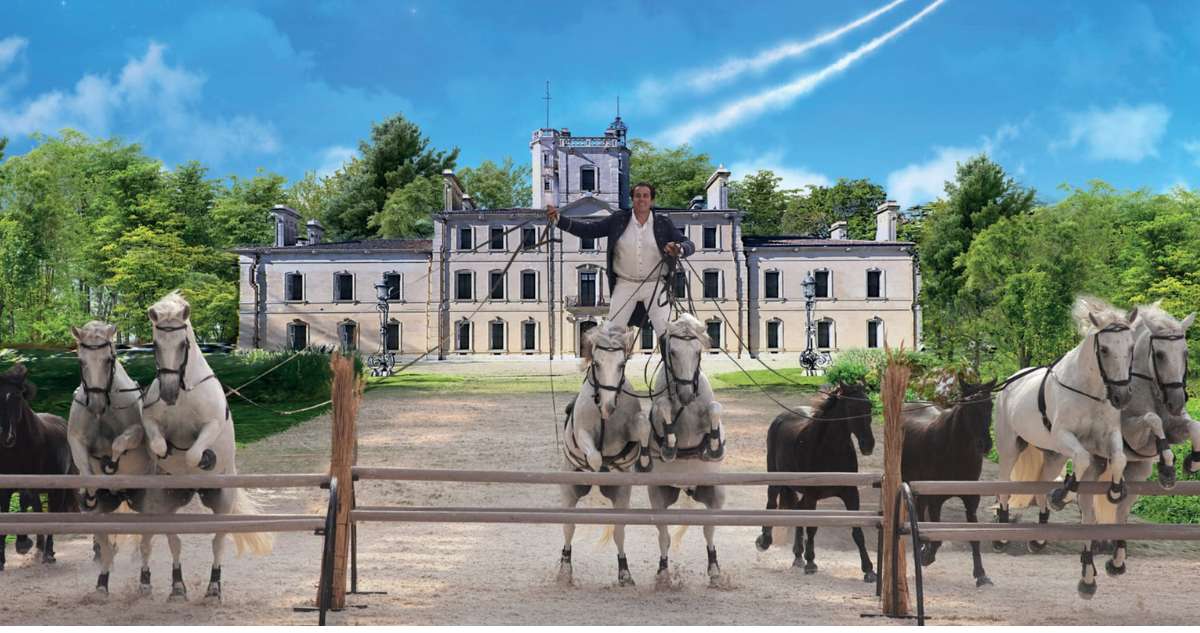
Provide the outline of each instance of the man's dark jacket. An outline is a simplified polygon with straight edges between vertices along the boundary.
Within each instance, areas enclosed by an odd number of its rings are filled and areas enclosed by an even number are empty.
[[[607,273],[610,293],[614,290],[617,280],[614,264],[616,243],[627,227],[633,216],[632,210],[621,209],[604,218],[596,220],[579,220],[560,215],[556,227],[581,238],[607,238]],[[674,224],[668,215],[652,211],[653,231],[660,256],[665,256],[664,247],[672,241],[681,245],[683,257],[689,257],[694,251],[696,246]],[[664,266],[663,275],[667,273]]]

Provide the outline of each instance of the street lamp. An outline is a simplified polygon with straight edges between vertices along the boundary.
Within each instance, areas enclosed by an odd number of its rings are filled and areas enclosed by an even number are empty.
[[[802,283],[806,313],[806,346],[799,359],[801,366],[805,368],[807,375],[815,375],[817,368],[823,368],[831,363],[830,355],[826,352],[816,352],[813,348],[813,312],[815,305],[816,280],[811,271],[808,271]]]
[[[396,362],[395,354],[387,349],[387,342],[390,292],[386,282],[382,280],[374,285],[377,293],[377,303],[376,308],[380,315],[380,336],[379,351],[369,356],[367,360],[367,364],[371,371],[372,376],[391,376]]]

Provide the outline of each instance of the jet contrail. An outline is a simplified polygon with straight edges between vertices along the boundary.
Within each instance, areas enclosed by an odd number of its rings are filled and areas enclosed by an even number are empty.
[[[832,64],[818,71],[797,78],[791,82],[731,103],[715,113],[699,115],[684,123],[669,129],[659,135],[658,141],[673,145],[689,142],[696,138],[725,130],[748,118],[774,108],[784,107],[796,99],[810,92],[829,79],[843,72],[860,59],[911,27],[942,4],[946,0],[936,0],[915,15],[895,28],[842,57]]]

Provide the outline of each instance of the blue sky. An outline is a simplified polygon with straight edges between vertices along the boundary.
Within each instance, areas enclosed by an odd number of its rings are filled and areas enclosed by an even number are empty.
[[[752,3],[659,1],[599,3],[543,2],[176,2],[7,1],[0,9],[0,134],[10,137],[9,154],[27,152],[30,132],[70,128],[136,141],[170,166],[192,158],[208,163],[214,175],[251,175],[260,167],[297,179],[307,170],[332,171],[368,133],[371,123],[400,111],[418,124],[436,147],[460,147],[462,167],[508,156],[527,162],[529,133],[544,123],[543,82],[552,81],[551,125],[598,135],[614,115],[618,95],[631,135],[669,144],[688,142],[740,174],[771,167],[792,186],[851,177],[871,177],[906,206],[935,198],[957,161],[984,149],[1048,201],[1062,197],[1056,187],[1100,178],[1122,188],[1200,187],[1200,59],[1200,3],[913,0]]]

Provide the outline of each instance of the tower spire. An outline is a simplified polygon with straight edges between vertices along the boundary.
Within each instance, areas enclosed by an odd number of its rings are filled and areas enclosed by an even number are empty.
[[[545,83],[545,95],[543,98],[545,102],[545,128],[550,128],[550,103],[551,99],[550,90],[550,83],[548,79]]]

